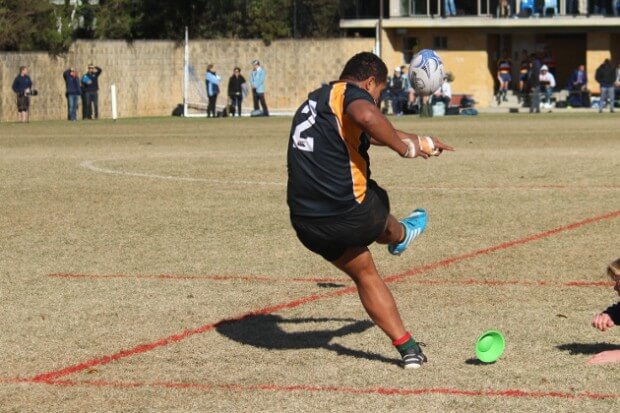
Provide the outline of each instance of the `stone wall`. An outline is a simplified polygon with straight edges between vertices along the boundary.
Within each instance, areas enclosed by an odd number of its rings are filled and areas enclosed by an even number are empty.
[[[45,53],[0,53],[0,121],[15,120],[16,115],[15,97],[10,88],[20,65],[26,65],[39,95],[31,99],[31,115],[33,119],[66,119],[65,87],[62,72],[70,66],[76,67],[81,74],[91,62],[104,69],[100,79],[100,117],[105,118],[111,117],[110,98],[110,84],[116,84],[119,117],[161,116],[170,115],[173,109],[182,102],[184,44],[170,41],[137,41],[130,43],[122,41],[77,41],[65,56],[53,57]],[[310,90],[319,86],[322,82],[336,79],[347,59],[359,51],[371,51],[374,45],[374,39],[356,38],[321,40],[289,40],[277,41],[268,46],[259,40],[208,40],[190,42],[190,60],[202,80],[207,64],[213,63],[217,72],[223,79],[218,105],[225,104],[227,83],[234,66],[239,66],[247,80],[252,67],[251,60],[258,58],[267,72],[266,97],[270,110],[295,110]],[[244,100],[244,110],[251,110],[251,95]]]

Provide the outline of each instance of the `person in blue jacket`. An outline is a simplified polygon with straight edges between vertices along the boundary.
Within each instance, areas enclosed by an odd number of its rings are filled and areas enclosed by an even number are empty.
[[[254,108],[255,111],[259,109],[259,101],[261,106],[263,116],[269,116],[269,113],[264,94],[265,94],[265,81],[266,73],[265,69],[261,67],[259,60],[254,60],[252,63],[253,67],[253,71],[251,73],[250,79],[252,87],[253,98]]]
[[[214,64],[209,64],[205,75],[207,95],[208,95],[208,100],[207,117],[216,117],[216,105],[217,97],[220,91],[219,85],[222,78],[214,71]]]
[[[84,74],[81,80],[84,93],[84,105],[85,105],[83,113],[85,119],[98,119],[98,92],[99,88],[98,83],[98,79],[102,72],[101,67],[94,66],[92,63],[88,65],[88,70],[86,74]]]
[[[65,81],[66,89],[66,93],[68,112],[68,121],[77,121],[77,111],[79,103],[79,99],[81,95],[81,87],[77,72],[74,68],[70,68],[63,72],[63,77]]]
[[[19,73],[12,85],[12,89],[16,95],[18,113],[20,122],[25,123],[29,122],[29,115],[30,97],[32,90],[32,81],[28,74],[28,68],[22,65],[19,69]]]

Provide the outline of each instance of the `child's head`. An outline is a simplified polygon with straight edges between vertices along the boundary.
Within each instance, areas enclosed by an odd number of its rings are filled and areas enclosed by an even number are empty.
[[[617,259],[608,265],[607,271],[608,275],[615,281],[615,285],[614,288],[618,293],[620,296],[620,258]]]

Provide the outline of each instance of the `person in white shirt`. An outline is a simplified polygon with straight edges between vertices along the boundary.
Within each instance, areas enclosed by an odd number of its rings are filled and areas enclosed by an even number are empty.
[[[444,78],[442,85],[433,95],[431,101],[431,106],[439,102],[443,102],[446,108],[448,108],[450,104],[452,98],[452,94],[450,82],[454,79],[450,72],[447,72]]]
[[[545,98],[543,102],[544,107],[548,108],[552,107],[551,101],[551,97],[554,89],[556,85],[555,77],[549,71],[547,65],[543,65],[540,70],[539,81],[540,79],[540,85],[545,94]]]

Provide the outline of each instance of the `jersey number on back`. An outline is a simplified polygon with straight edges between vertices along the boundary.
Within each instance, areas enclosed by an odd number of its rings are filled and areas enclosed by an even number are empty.
[[[299,150],[310,152],[313,152],[314,146],[314,138],[307,136],[305,132],[315,124],[317,114],[316,109],[317,101],[309,100],[307,104],[303,108],[301,112],[303,114],[309,114],[305,120],[296,126],[292,136],[293,142],[293,147]]]

